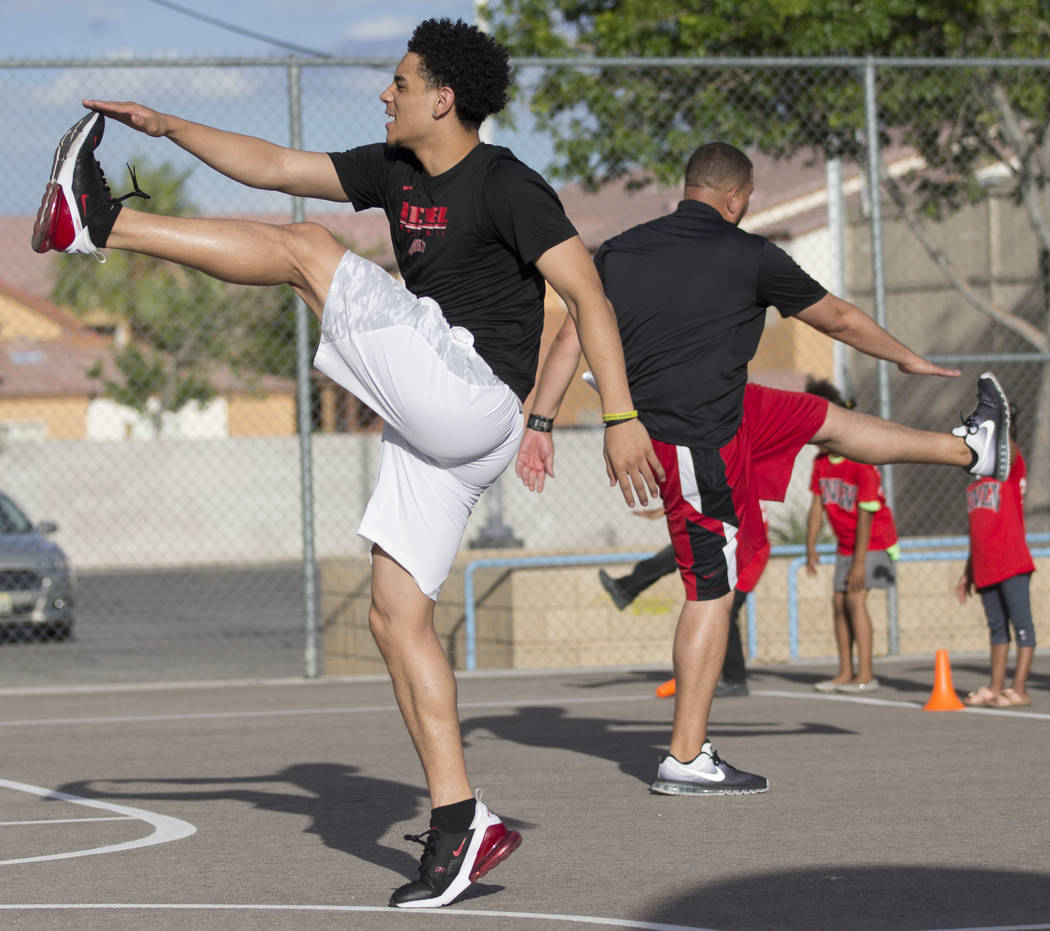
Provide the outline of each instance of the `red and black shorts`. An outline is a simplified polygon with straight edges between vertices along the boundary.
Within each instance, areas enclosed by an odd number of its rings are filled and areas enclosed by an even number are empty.
[[[732,591],[738,584],[738,573],[750,564],[768,542],[759,501],[784,501],[796,456],[820,429],[827,415],[827,401],[814,395],[777,390],[748,383],[745,390],[742,421],[736,435],[720,449],[692,448],[654,441],[653,445],[667,476],[660,488],[668,526],[688,600],[714,600]]]

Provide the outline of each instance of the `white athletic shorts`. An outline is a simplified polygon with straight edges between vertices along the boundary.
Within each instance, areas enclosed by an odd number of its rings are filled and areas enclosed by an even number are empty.
[[[451,569],[470,514],[483,491],[496,480],[516,455],[523,429],[521,403],[513,391],[497,377],[473,347],[473,335],[462,327],[450,327],[435,300],[419,299],[377,265],[348,251],[338,266],[325,302],[320,343],[314,361],[315,366],[374,410],[384,421],[375,488],[357,533],[385,551],[410,573],[424,594],[435,600]]]

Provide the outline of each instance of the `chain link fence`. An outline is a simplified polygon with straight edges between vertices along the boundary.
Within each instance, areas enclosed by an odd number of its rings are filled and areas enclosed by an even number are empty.
[[[80,99],[132,99],[209,124],[313,150],[337,150],[382,139],[382,91],[396,62],[267,60],[0,62],[0,111],[9,130],[0,200],[0,236],[8,259],[0,278],[0,488],[32,521],[58,524],[42,538],[60,546],[75,581],[67,592],[60,555],[40,542],[32,559],[5,542],[0,570],[0,683],[13,686],[357,673],[382,669],[367,632],[368,557],[354,531],[371,487],[380,427],[372,413],[308,368],[316,327],[288,289],[239,289],[142,256],[109,252],[105,262],[30,251],[30,230],[57,140],[78,115]],[[800,390],[807,374],[833,379],[863,410],[943,432],[973,407],[976,374],[993,368],[1018,408],[1016,438],[1028,462],[1028,527],[1038,548],[1050,527],[1050,380],[1048,341],[1050,202],[1045,191],[1047,63],[857,60],[517,61],[517,95],[506,117],[485,132],[551,179],[588,246],[674,208],[687,155],[700,143],[721,138],[748,151],[756,165],[756,189],[745,227],[773,239],[828,288],[860,305],[918,353],[961,369],[962,379],[945,380],[902,375],[772,312],[750,375],[761,383]],[[439,603],[438,626],[459,666],[668,665],[681,583],[668,576],[619,613],[597,582],[599,565],[616,574],[668,542],[659,512],[631,513],[604,478],[597,397],[580,381],[567,398],[556,432],[558,475],[539,498],[523,490],[510,470],[484,497],[470,524],[459,564]],[[906,464],[883,472],[905,548],[897,591],[871,596],[878,654],[950,648],[983,650],[987,639],[979,605],[956,606],[951,591],[965,557],[965,476],[955,470]],[[115,194],[132,189],[126,163],[152,199],[131,202],[136,209],[284,222],[303,217],[326,224],[347,246],[395,271],[383,215],[247,189],[223,178],[179,149],[110,122],[98,154]],[[769,507],[776,555],[751,600],[746,641],[752,661],[832,656],[830,566],[814,580],[799,572],[812,452],[800,456],[787,502]],[[545,346],[565,313],[554,298],[548,302]]]

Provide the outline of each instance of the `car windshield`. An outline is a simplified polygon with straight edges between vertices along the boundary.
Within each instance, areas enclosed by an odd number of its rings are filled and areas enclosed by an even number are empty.
[[[22,511],[16,506],[12,500],[0,493],[0,534],[22,534],[33,531],[33,525]]]

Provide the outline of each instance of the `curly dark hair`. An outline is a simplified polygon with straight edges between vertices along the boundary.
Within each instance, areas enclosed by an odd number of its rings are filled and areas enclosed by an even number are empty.
[[[503,109],[507,104],[510,75],[507,50],[486,33],[468,23],[443,18],[425,20],[416,27],[408,43],[407,50],[419,56],[422,64],[420,73],[430,88],[449,86],[454,91],[456,117],[467,127],[477,129],[486,117]]]
[[[834,404],[851,410],[856,405],[852,399],[845,399],[833,383],[825,379],[819,379],[808,375],[805,386],[805,392],[819,396]]]

